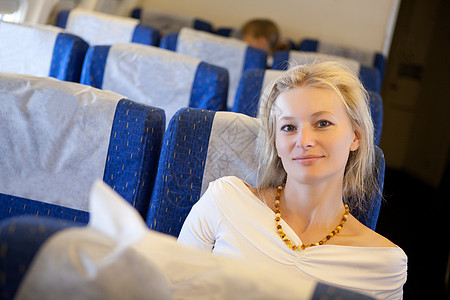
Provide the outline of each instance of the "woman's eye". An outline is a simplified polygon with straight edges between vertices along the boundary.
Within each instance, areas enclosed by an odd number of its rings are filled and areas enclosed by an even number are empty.
[[[295,126],[291,125],[286,125],[282,126],[281,130],[286,132],[290,132],[295,130]]]
[[[332,123],[326,120],[319,120],[321,121],[317,122],[317,126],[320,128],[324,128],[330,126],[331,124]]]

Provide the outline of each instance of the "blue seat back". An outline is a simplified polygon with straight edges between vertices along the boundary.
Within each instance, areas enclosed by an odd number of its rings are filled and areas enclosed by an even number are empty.
[[[56,233],[62,230],[73,227],[78,225],[79,223],[66,222],[50,218],[27,216],[16,217],[0,221],[0,239],[2,243],[7,249],[4,254],[0,257],[0,272],[6,275],[4,280],[0,281],[0,289],[2,293],[1,299],[6,300],[13,299],[28,269],[39,250],[44,243],[48,239]]]
[[[212,110],[225,110],[228,90],[228,74],[225,69],[201,61],[201,60],[171,51],[150,46],[127,43],[128,44],[116,44],[112,46],[94,46],[89,49],[85,60],[81,82],[95,87],[110,90],[124,95],[141,103],[163,108],[166,112],[167,120],[179,109],[183,107],[193,107]]]
[[[215,34],[222,36],[229,37],[233,35],[236,30],[235,28],[229,27],[221,27],[214,31]]]
[[[161,38],[160,44],[159,47],[165,49],[173,51],[176,51],[176,47],[178,39],[178,33],[169,33]]]
[[[385,78],[384,77],[386,61],[385,56],[381,53],[375,51],[371,52],[355,48],[345,47],[332,43],[321,42],[321,41],[314,39],[305,39],[300,42],[298,49],[302,51],[306,51],[319,52],[336,55],[343,56],[348,58],[352,58],[357,60],[363,65],[369,67],[373,67],[379,70],[381,79]]]
[[[361,65],[359,75],[359,77],[364,86],[367,90],[379,93],[381,92],[382,79],[381,78],[380,71],[376,68],[364,66]]]
[[[227,106],[230,110],[233,105],[239,80],[245,70],[257,68],[262,69],[266,69],[267,54],[265,51],[248,46],[245,42],[235,39],[220,36],[202,31],[198,31],[188,28],[183,28],[179,34],[170,34],[163,37],[161,41],[160,47],[171,50],[201,59],[202,61],[222,67],[228,70],[229,76],[229,84]]]
[[[51,216],[86,223],[89,217],[87,200],[91,183],[97,179],[102,179],[131,204],[145,217],[154,182],[156,168],[159,157],[165,120],[163,110],[129,101],[119,94],[99,90],[79,84],[58,81],[53,79],[19,75],[3,74],[0,78],[1,110],[4,117],[0,123],[3,134],[1,150],[4,154],[0,160],[3,173],[0,188],[0,219],[26,214]]]
[[[147,218],[147,225],[152,229],[175,236],[178,236],[185,219],[193,206],[199,199],[211,181],[224,176],[234,175],[244,180],[253,186],[257,186],[256,165],[256,140],[259,124],[257,119],[241,114],[230,112],[216,112],[194,109],[181,109],[171,120],[165,136],[158,168],[158,172]],[[367,226],[374,229],[377,221],[381,199],[381,194],[375,197],[373,206],[364,214],[358,215],[360,221]],[[382,194],[384,178],[384,157],[380,148],[376,147],[376,167],[378,186]]]
[[[374,144],[378,146],[380,143],[382,133],[383,125],[383,101],[381,95],[377,93],[372,91],[368,91],[369,95],[370,106],[372,121],[373,119],[374,129]]]
[[[66,33],[62,30],[56,27],[50,26],[30,25],[4,22],[0,22],[0,35],[2,39],[0,46],[0,72],[16,73],[44,77],[50,76],[65,81],[79,82],[82,65],[88,46],[86,42],[80,38],[71,34]]]
[[[139,23],[139,21],[133,18],[129,18],[111,15],[103,13],[78,9],[60,11],[57,16],[56,24],[58,27],[65,28],[67,32],[72,33],[84,39],[90,46],[95,45],[112,45],[120,42],[124,43],[129,42],[137,43],[155,46],[159,46],[160,36],[160,32],[155,28]]]
[[[277,72],[281,73],[282,71],[267,70],[259,69],[251,69],[246,71],[245,71],[240,80],[233,107],[231,112],[241,113],[245,114],[249,116],[256,117],[258,112],[259,101],[263,91],[264,87],[264,77],[265,79],[268,72]]]
[[[378,69],[361,65],[358,61],[345,57],[321,53],[315,52],[307,52],[309,51],[302,52],[294,50],[279,51],[275,53],[272,68],[278,70],[287,70],[292,65],[311,63],[315,61],[328,60],[338,61],[348,66],[358,74],[361,81],[367,90],[369,90],[380,93],[381,89],[381,76]]]

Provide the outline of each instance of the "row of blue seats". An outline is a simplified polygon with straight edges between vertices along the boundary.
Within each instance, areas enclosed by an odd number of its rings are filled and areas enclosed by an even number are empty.
[[[252,68],[266,69],[267,54],[261,50],[249,47],[244,43],[234,39],[220,38],[204,31],[203,34],[197,30],[166,34],[160,42],[158,29],[139,23],[137,20],[77,9],[67,11],[61,11],[58,16],[57,25],[66,29],[66,33],[70,33],[80,37],[90,46],[101,45],[112,45],[122,42],[131,42],[160,47],[198,58],[207,63],[213,64],[228,70],[230,81],[228,108],[232,106],[237,83],[243,71]],[[376,68],[366,66],[355,60],[342,58],[339,56],[309,51],[305,52],[293,51],[280,51],[274,55],[273,69],[285,69],[290,65],[285,62],[298,63],[304,63],[316,59],[339,59],[348,65],[352,65],[355,72],[359,73],[362,81],[368,90],[379,92],[381,88],[381,80],[380,71]],[[223,48],[225,52],[216,50]],[[190,40],[194,35],[195,41]],[[70,81],[77,81],[76,77]]]
[[[87,224],[89,217],[88,195],[90,187],[96,179],[101,179],[135,207],[146,221],[149,228],[177,236],[188,213],[212,180],[223,176],[234,175],[244,179],[251,185],[256,185],[256,138],[259,124],[256,118],[231,112],[220,112],[190,108],[182,108],[172,117],[166,131],[164,110],[134,102],[118,94],[55,79],[11,74],[0,74],[0,92],[3,102],[0,108],[2,119],[1,152],[2,178],[0,182],[0,219],[29,214],[49,216]],[[377,221],[381,199],[378,195],[373,208],[364,214],[358,216],[361,222],[374,229]],[[378,185],[382,191],[384,179],[384,158],[381,150],[376,146]]]
[[[318,53],[341,57],[354,60],[361,65],[361,77],[366,86],[370,90],[379,92],[381,88],[381,82],[384,76],[385,67],[386,61],[384,55],[379,52],[347,47],[332,43],[315,39],[303,39],[297,46],[293,41],[291,49],[295,55],[297,51]],[[210,22],[196,18],[165,12],[161,12],[153,9],[135,8],[131,14],[131,16],[138,19],[144,24],[152,26],[164,32],[164,35],[169,34],[176,34],[181,30],[183,26],[212,33],[219,35],[228,37],[233,36],[239,36],[238,29],[228,28],[219,28],[215,30]],[[281,53],[276,53],[272,65],[272,69],[282,69],[286,67],[285,61],[289,61],[290,51],[281,51]],[[175,49],[174,37],[163,38],[161,47],[168,49]]]
[[[56,25],[62,28],[66,28],[70,32],[81,37],[91,45],[109,45],[119,42],[132,42],[155,46],[175,51],[184,52],[177,48],[177,38],[182,28],[189,27],[198,31],[209,32],[201,37],[209,39],[214,36],[211,24],[207,22],[193,18],[146,9],[135,9],[131,16],[140,18],[139,21],[100,13],[75,9],[67,11],[61,11],[58,15]],[[275,54],[272,69],[284,69],[288,66],[287,62],[304,63],[312,59],[303,57],[313,55],[317,59],[328,59],[347,58],[344,62],[356,65],[355,71],[360,74],[361,79],[368,90],[380,92],[384,69],[384,56],[378,53],[346,48],[336,45],[315,40],[304,40],[300,45],[299,50],[281,51]],[[199,58],[208,63],[215,64],[227,69],[231,65],[227,62],[221,63],[221,58],[204,56],[204,52],[212,49],[197,48],[193,51],[189,51],[183,53]],[[267,56],[262,53],[253,54],[252,67],[261,68],[266,68]],[[241,74],[229,74],[230,78],[229,108],[234,100],[234,88]],[[227,42],[217,40],[221,46],[226,47]],[[243,69],[250,67],[244,64]]]
[[[146,45],[140,45],[136,43],[118,43],[111,46],[88,46],[82,39],[67,33],[48,28],[33,28],[22,25],[0,22],[0,31],[4,40],[9,41],[2,46],[6,54],[2,60],[0,71],[43,76],[49,75],[61,80],[76,81],[102,89],[107,89],[122,94],[139,102],[164,108],[169,118],[181,107],[186,106],[214,110],[229,110],[255,116],[257,106],[262,89],[279,71],[265,69],[266,55],[264,51],[250,47],[239,41],[229,40],[229,47],[225,46],[223,40],[216,41],[214,36],[205,36],[206,33],[185,29],[179,34],[167,34],[160,45],[170,50],[177,50],[177,45],[181,43],[180,47],[188,50],[177,53]],[[378,144],[381,135],[382,117],[382,101],[377,93],[371,93],[374,121],[377,130],[376,143]],[[197,54],[202,40],[206,40],[205,46],[216,47],[216,51],[203,51],[207,54]],[[280,63],[288,60],[286,53],[280,52],[275,58],[283,69],[288,65]],[[316,60],[316,55],[301,54],[299,58],[306,62]],[[24,36],[28,39],[15,42],[18,36]],[[229,53],[231,59],[219,59]],[[171,102],[165,101],[165,97],[171,97]],[[36,62],[36,55],[41,58]],[[359,74],[363,74],[363,67]]]
[[[153,26],[160,30],[168,29],[163,34],[178,32],[184,25],[195,29],[213,33],[228,37],[238,35],[239,29],[228,27],[214,28],[211,22],[202,19],[171,13],[158,11],[153,9],[139,7],[132,10],[131,17],[138,19],[144,24]],[[360,62],[363,66],[376,68],[379,71],[381,80],[384,76],[386,61],[385,57],[382,53],[375,51],[369,51],[361,49],[341,46],[337,44],[315,39],[303,39],[297,45],[293,40],[291,50],[296,50],[312,52],[318,52],[350,58],[354,59]]]

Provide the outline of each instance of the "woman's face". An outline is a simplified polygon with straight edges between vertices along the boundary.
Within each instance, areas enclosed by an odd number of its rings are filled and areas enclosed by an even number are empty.
[[[275,103],[276,114],[276,148],[289,180],[294,180],[305,183],[316,183],[331,180],[342,180],[350,151],[356,150],[359,146],[360,141],[352,128],[350,120],[343,104],[336,92],[330,89],[310,87],[290,89],[280,94]]]

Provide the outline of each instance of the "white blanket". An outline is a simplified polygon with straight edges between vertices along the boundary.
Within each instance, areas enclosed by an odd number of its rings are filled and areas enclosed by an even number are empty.
[[[0,108],[0,154],[0,193],[21,197],[81,210],[88,211],[88,193],[91,185],[96,179],[103,178],[112,124],[117,103],[123,96],[113,93],[74,83],[64,82],[51,78],[39,78],[30,76],[7,74],[0,74],[0,97],[2,101]]]

